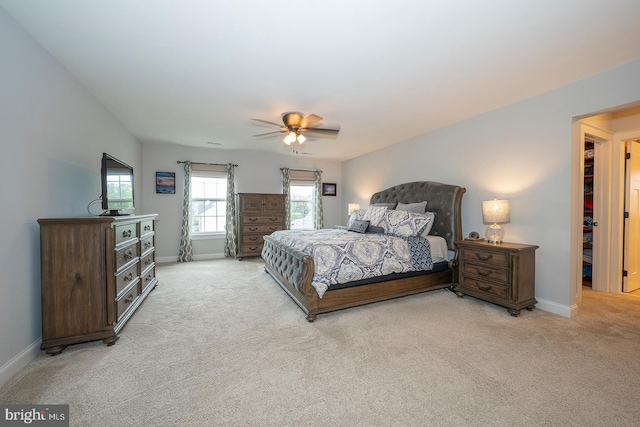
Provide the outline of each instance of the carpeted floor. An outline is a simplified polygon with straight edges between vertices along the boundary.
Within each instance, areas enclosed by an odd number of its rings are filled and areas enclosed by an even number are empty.
[[[640,300],[639,296],[603,294],[585,290],[579,315],[570,320],[535,309],[514,319],[503,308],[468,297],[460,299],[446,289],[318,316],[316,322],[309,324],[295,304],[264,271],[260,259],[242,261],[220,260],[161,265],[156,269],[160,283],[123,330],[119,342],[107,348],[100,341],[68,347],[61,355],[52,358],[43,353],[0,390],[0,403],[45,404],[70,404],[71,426],[390,426],[441,425],[508,426],[515,425],[560,426],[637,426],[640,419],[640,401],[636,398],[640,379]]]

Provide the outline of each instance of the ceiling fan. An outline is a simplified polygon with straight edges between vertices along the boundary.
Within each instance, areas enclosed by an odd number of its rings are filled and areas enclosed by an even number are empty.
[[[311,114],[305,117],[302,113],[294,112],[286,112],[282,114],[283,124],[276,123],[260,119],[251,119],[253,120],[271,125],[278,126],[279,130],[264,133],[253,136],[255,137],[266,136],[270,135],[275,136],[278,134],[285,134],[283,141],[285,144],[290,145],[296,141],[300,144],[304,143],[307,139],[304,134],[321,137],[334,137],[338,135],[340,128],[323,128],[319,127],[322,123],[323,118],[315,114]]]

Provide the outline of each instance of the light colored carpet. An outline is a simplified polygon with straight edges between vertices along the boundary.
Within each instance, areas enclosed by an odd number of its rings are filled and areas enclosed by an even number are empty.
[[[70,404],[71,425],[84,426],[309,426],[520,425],[553,426],[638,426],[640,403],[637,394],[640,381],[640,297],[585,292],[579,315],[570,320],[535,309],[514,319],[503,308],[468,297],[460,299],[445,289],[318,316],[317,322],[309,324],[295,304],[264,271],[261,259],[241,261],[223,260],[161,265],[156,269],[160,283],[123,330],[115,347],[105,347],[100,341],[68,347],[61,355],[52,358],[43,353],[0,390],[0,403]]]

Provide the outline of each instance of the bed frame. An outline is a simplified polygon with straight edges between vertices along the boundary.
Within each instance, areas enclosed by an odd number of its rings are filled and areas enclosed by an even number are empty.
[[[467,191],[463,187],[428,181],[422,181],[398,185],[374,194],[370,200],[370,204],[395,202],[408,203],[427,201],[427,210],[435,212],[435,220],[430,234],[441,236],[446,240],[448,249],[456,252],[447,270],[433,273],[332,290],[329,288],[321,299],[311,283],[314,272],[314,262],[312,257],[273,239],[269,236],[264,236],[264,246],[262,256],[265,262],[265,269],[302,309],[306,313],[308,322],[313,322],[318,314],[447,287],[453,285],[457,279],[457,253],[454,242],[462,237],[461,212],[462,195]]]

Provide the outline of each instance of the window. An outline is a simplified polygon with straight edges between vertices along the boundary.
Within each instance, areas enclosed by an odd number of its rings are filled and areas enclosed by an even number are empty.
[[[315,205],[315,196],[316,190],[314,182],[304,181],[290,182],[290,207],[291,229],[306,230],[310,230],[314,229],[316,208]]]
[[[191,230],[192,234],[202,234],[221,233],[225,232],[226,214],[226,204],[227,182],[226,174],[214,172],[193,171],[191,179],[191,213],[192,217]]]

